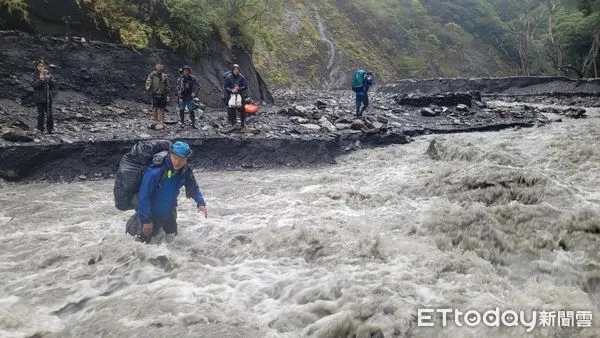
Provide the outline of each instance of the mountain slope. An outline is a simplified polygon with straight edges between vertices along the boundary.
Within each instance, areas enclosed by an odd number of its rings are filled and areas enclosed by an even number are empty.
[[[463,27],[459,17],[440,18],[430,14],[429,1],[409,0],[296,0],[287,2],[270,3],[270,11],[261,22],[253,27],[255,36],[254,57],[258,69],[264,73],[267,81],[280,85],[299,85],[304,84],[330,86],[342,86],[347,84],[354,68],[362,67],[374,70],[383,81],[407,77],[458,76],[494,76],[514,73],[514,69],[498,49],[485,40],[474,36]],[[500,18],[496,15],[493,19],[501,26]]]

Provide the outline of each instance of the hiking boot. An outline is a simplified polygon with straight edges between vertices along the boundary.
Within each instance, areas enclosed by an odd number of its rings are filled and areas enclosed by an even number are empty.
[[[180,129],[184,129],[185,127],[184,123],[182,122],[178,123],[178,124],[180,128]]]

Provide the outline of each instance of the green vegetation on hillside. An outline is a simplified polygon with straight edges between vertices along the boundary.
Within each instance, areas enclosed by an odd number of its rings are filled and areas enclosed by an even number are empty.
[[[174,50],[184,50],[192,55],[196,55],[213,42],[216,37],[228,43],[247,48],[251,51],[253,38],[247,33],[247,25],[260,17],[265,10],[268,3],[258,0],[79,0],[93,11],[109,27],[117,31],[123,42],[140,48],[147,47],[151,41],[157,40],[165,46]]]
[[[27,5],[25,4],[24,0],[0,0],[0,13],[5,12],[9,15],[18,17],[19,19],[27,21],[29,20],[27,9]],[[2,25],[5,21],[0,14],[0,25]]]
[[[336,72],[350,72],[358,66],[377,71],[378,79],[389,80],[404,77],[534,75],[566,74],[597,77],[599,69],[600,33],[600,0],[219,0],[74,0],[80,5],[89,8],[98,22],[102,22],[117,33],[123,43],[136,47],[159,46],[196,55],[218,40],[230,45],[240,46],[253,53],[256,65],[268,82],[278,85],[318,84]],[[27,0],[0,0],[0,11],[27,20]],[[331,55],[327,39],[335,45],[334,65],[329,64]]]
[[[101,22],[106,26],[117,33],[122,43],[138,48],[144,48],[158,43],[173,50],[182,50],[192,55],[200,53],[217,38],[224,42],[247,48],[251,51],[253,39],[247,32],[247,27],[253,22],[260,18],[267,8],[269,1],[264,0],[72,0],[80,6],[88,7],[96,22]],[[0,0],[0,21],[3,12],[9,15],[16,15],[27,20],[28,9],[26,0]]]

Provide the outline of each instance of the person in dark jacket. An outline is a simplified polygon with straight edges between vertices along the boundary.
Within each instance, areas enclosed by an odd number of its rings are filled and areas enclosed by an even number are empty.
[[[360,118],[369,105],[368,91],[373,84],[372,72],[367,72],[362,90],[356,91],[356,112],[357,118]],[[362,110],[361,108],[362,105]]]
[[[34,78],[31,84],[34,90],[33,97],[37,107],[38,115],[37,129],[40,133],[44,133],[44,119],[46,119],[47,132],[51,135],[54,131],[54,124],[52,111],[53,93],[56,86],[53,77],[48,70],[46,65],[43,61],[37,62]]]
[[[207,217],[206,203],[193,174],[192,168],[188,166],[187,161],[192,151],[187,143],[179,141],[173,144],[170,150],[164,157],[162,167],[150,167],[145,170],[141,181],[136,211],[127,223],[127,233],[146,243],[162,231],[166,234],[177,234],[177,224],[176,217],[177,199],[181,188],[185,186],[187,197],[194,199],[198,210]]]
[[[153,118],[156,125],[162,127],[164,123],[164,111],[170,99],[170,89],[168,81],[168,76],[164,72],[164,66],[160,62],[155,65],[155,70],[150,73],[147,78],[145,88],[147,92],[149,92],[152,98],[152,104],[154,112]]]
[[[195,110],[196,106],[194,100],[197,99],[200,93],[200,85],[197,79],[191,75],[191,68],[187,65],[182,68],[182,75],[178,78],[176,88],[179,105],[181,129],[184,127],[185,109],[187,107],[190,115],[191,125],[192,128],[197,129],[195,122]]]
[[[237,114],[240,113],[241,127],[245,129],[245,124],[246,114],[243,107],[243,103],[247,97],[248,83],[247,79],[241,74],[239,65],[233,64],[231,73],[226,76],[224,83],[224,102],[227,104],[232,95],[237,94],[241,96],[242,107],[237,108],[228,106],[228,120],[232,127],[235,127],[237,123]]]

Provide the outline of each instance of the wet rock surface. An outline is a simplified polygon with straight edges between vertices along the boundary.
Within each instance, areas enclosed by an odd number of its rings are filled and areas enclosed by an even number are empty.
[[[37,115],[35,108],[23,106],[14,100],[0,100],[0,177],[10,180],[48,180],[52,181],[67,180],[96,179],[111,177],[117,169],[120,158],[139,140],[160,138],[186,140],[194,149],[193,166],[202,170],[231,170],[265,168],[283,166],[295,167],[334,163],[336,156],[361,148],[406,143],[413,137],[426,134],[495,130],[514,127],[527,127],[559,121],[546,118],[543,113],[549,112],[567,117],[585,117],[580,108],[545,110],[528,106],[494,107],[480,100],[479,93],[470,93],[472,101],[444,107],[433,103],[426,107],[419,101],[412,105],[399,105],[395,94],[386,94],[376,90],[371,93],[371,105],[360,119],[355,116],[354,95],[351,91],[275,90],[276,103],[262,105],[260,113],[248,117],[246,131],[228,126],[225,108],[208,108],[197,111],[197,129],[191,129],[187,113],[184,127],[180,126],[178,109],[172,104],[168,105],[164,129],[149,128],[151,114],[149,105],[133,101],[116,100],[109,105],[99,105],[78,92],[62,92],[54,105],[55,134],[39,134],[35,129]],[[436,102],[453,104],[458,101],[440,101],[443,95],[436,94]],[[434,114],[423,114],[424,109]]]
[[[417,80],[409,79],[404,79],[381,87],[381,92],[394,94],[405,93],[437,94],[441,93],[479,91],[483,95],[497,95],[521,97],[527,96],[565,97],[572,96],[598,96],[600,92],[600,79],[573,79],[555,76],[542,76],[538,77],[528,76],[521,76],[517,77],[475,78],[437,78]]]
[[[563,106],[586,107],[600,107],[600,90],[596,93],[591,93],[587,94],[581,93],[576,95],[572,94],[556,93],[549,95],[523,95],[519,96],[501,95],[487,95],[485,99],[509,102],[555,105]]]

